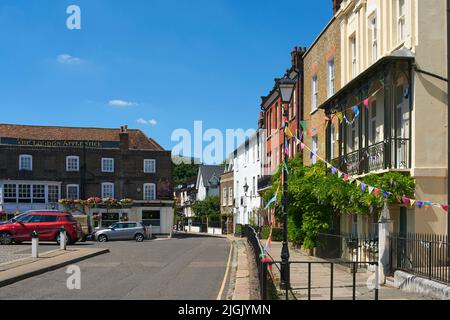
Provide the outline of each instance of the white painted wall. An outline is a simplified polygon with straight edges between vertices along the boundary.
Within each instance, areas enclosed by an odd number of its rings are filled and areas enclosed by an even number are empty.
[[[248,161],[246,161],[245,146],[245,142],[237,148],[237,155],[234,159],[234,197],[236,206],[235,213],[234,224],[248,224],[251,216],[257,217],[257,211],[261,206],[261,198],[257,192],[258,188],[257,184],[258,178],[263,175],[263,168],[262,161],[263,161],[265,137],[264,130],[259,130],[259,155],[258,152],[258,142],[256,133],[249,138]],[[244,186],[246,182],[249,187],[247,195],[252,197],[246,197],[244,191]],[[243,201],[241,204],[241,197]]]

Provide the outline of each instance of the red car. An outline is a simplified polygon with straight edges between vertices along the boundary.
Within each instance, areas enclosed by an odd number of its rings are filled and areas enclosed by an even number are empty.
[[[0,225],[0,243],[7,244],[11,244],[14,239],[14,243],[20,243],[24,241],[31,241],[31,232],[35,231],[37,232],[41,241],[56,241],[59,245],[60,237],[60,231],[63,226],[66,231],[67,239],[67,244],[73,244],[82,239],[83,235],[82,228],[79,222],[78,223],[71,214],[57,211],[29,211],[9,221],[6,224]]]

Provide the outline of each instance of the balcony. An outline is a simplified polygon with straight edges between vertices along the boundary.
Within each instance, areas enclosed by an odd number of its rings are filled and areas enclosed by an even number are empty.
[[[258,192],[262,192],[266,190],[271,187],[271,182],[272,176],[270,175],[265,175],[258,179]]]
[[[367,174],[367,173],[390,169],[395,169],[399,170],[411,168],[410,143],[410,139],[405,139],[395,138],[388,141],[381,142],[359,150],[347,154],[332,160],[332,165],[347,173],[352,176]]]

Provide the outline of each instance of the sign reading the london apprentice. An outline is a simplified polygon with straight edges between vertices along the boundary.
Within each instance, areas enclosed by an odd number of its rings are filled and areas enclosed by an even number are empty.
[[[78,148],[118,148],[119,146],[118,142],[112,141],[81,141],[59,140],[39,140],[31,139],[9,138],[0,138],[0,144],[7,145],[23,146],[38,147],[55,147]]]

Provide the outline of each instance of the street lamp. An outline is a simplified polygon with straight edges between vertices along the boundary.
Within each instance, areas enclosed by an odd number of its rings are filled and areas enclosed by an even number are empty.
[[[289,257],[290,257],[287,238],[287,211],[288,195],[287,174],[286,165],[288,157],[285,151],[288,146],[286,136],[286,131],[283,127],[283,144],[284,146],[282,154],[283,166],[283,193],[282,204],[283,208],[282,213],[283,233],[283,237],[281,257],[281,287],[284,291],[290,288],[290,274]],[[296,82],[292,79],[284,78],[277,81],[278,90],[282,105],[285,126],[288,126],[289,112],[289,106],[291,102]]]

